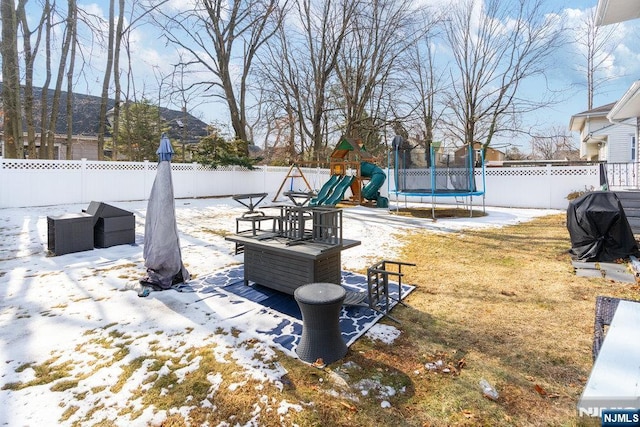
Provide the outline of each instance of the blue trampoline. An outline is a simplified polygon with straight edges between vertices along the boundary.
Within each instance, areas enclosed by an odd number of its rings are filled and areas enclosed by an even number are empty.
[[[454,154],[438,157],[433,147],[430,148],[428,164],[413,148],[405,148],[395,138],[389,160],[389,175],[394,177],[393,184],[389,183],[389,194],[396,195],[396,208],[398,208],[400,196],[404,196],[406,205],[407,197],[430,197],[432,205],[432,215],[435,219],[435,207],[438,197],[452,197],[456,199],[456,204],[463,204],[469,211],[472,217],[473,197],[482,196],[482,206],[484,212],[485,178],[485,164],[482,150],[476,150],[470,146],[457,150]],[[479,177],[480,185],[476,182]]]

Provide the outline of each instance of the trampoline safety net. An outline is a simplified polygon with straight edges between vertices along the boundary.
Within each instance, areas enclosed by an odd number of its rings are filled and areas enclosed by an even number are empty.
[[[467,194],[477,192],[474,167],[477,160],[475,157],[480,155],[472,147],[468,146],[465,151],[460,149],[455,155],[446,156],[437,160],[432,149],[430,155],[430,166],[423,165],[425,162],[416,161],[414,153],[410,150],[397,149],[395,153],[395,179],[397,191],[405,193],[442,194]]]

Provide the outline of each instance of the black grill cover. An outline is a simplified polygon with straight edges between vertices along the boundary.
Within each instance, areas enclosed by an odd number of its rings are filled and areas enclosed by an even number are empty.
[[[636,255],[638,251],[638,246],[619,199],[613,192],[601,191],[588,193],[570,202],[567,211],[567,227],[570,235],[572,247],[570,251],[573,258],[579,261],[597,261],[608,262],[620,259],[625,259],[632,255]]]

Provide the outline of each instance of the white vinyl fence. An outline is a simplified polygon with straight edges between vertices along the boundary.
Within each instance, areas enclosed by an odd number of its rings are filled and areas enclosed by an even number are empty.
[[[150,193],[157,167],[155,162],[117,162],[6,159],[0,158],[0,208],[86,203],[93,201],[110,202],[137,200],[146,200]],[[566,209],[568,202],[566,196],[573,191],[599,188],[599,171],[597,166],[556,166],[501,168],[486,168],[486,193],[484,202],[487,206]],[[245,193],[268,192],[273,198],[281,185],[283,190],[307,190],[303,178],[287,175],[297,175],[297,168],[281,167],[259,167],[254,170],[237,167],[212,169],[196,163],[172,163],[172,172],[175,198],[205,198]],[[301,168],[305,178],[316,192],[330,178],[328,169]],[[380,191],[386,196],[395,189],[392,172]],[[409,201],[432,202],[431,197],[408,197]],[[436,203],[456,203],[455,198],[436,198]],[[473,206],[483,205],[482,196],[474,196]],[[392,193],[391,202],[396,199]],[[481,180],[481,174],[475,178]]]
[[[595,190],[600,188],[599,166],[558,166],[546,165],[544,166],[500,167],[486,168],[484,185],[483,186],[481,172],[476,169],[476,181],[478,190],[485,189],[484,204],[488,206],[525,208],[566,209],[569,202],[567,197],[571,192]],[[451,204],[463,200],[444,196],[435,198],[436,203],[443,204]],[[432,197],[409,197],[408,201],[416,201],[431,203]],[[472,200],[473,206],[481,206],[483,202],[483,196],[474,196]],[[393,188],[392,175],[388,187],[392,193]],[[392,194],[389,198],[394,202],[396,197]],[[400,201],[404,201],[404,196],[400,196]]]

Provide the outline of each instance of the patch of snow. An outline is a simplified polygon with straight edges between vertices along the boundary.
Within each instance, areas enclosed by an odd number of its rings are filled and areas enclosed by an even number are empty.
[[[367,331],[365,335],[370,339],[384,342],[386,344],[391,344],[400,336],[401,332],[400,330],[391,325],[387,325],[378,323],[371,328]]]
[[[289,410],[295,410],[296,412],[300,412],[304,409],[303,408],[302,406],[298,404],[294,404],[290,403],[285,400],[284,400],[280,402],[277,412],[279,415],[283,415],[289,412]]]

